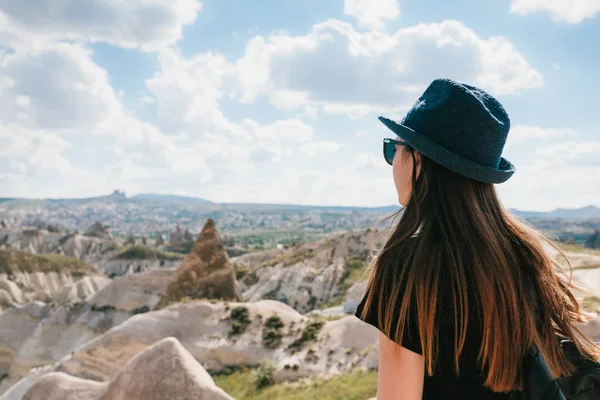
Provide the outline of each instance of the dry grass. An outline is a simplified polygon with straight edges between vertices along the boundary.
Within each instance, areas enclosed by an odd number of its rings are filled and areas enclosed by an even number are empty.
[[[92,275],[99,274],[96,270],[86,263],[80,260],[58,254],[50,254],[34,255],[18,250],[0,250],[0,273],[5,273],[10,276],[20,272],[41,272],[45,273],[52,272],[60,273],[61,272],[75,276]]]
[[[365,371],[357,371],[327,379],[318,378],[308,382],[279,383],[259,389],[258,390],[252,382],[253,377],[252,370],[244,368],[229,375],[221,375],[213,376],[215,383],[231,396],[239,400],[349,400],[364,400],[376,396],[377,388],[377,371],[373,370]]]
[[[570,252],[580,253],[584,253],[592,255],[600,255],[600,249],[589,249],[574,243],[564,242],[554,242],[555,245],[563,251]]]

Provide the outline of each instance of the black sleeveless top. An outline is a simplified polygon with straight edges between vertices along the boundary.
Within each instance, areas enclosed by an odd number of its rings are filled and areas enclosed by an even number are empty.
[[[459,360],[460,376],[457,376],[454,370],[454,337],[452,299],[442,296],[441,302],[436,315],[439,319],[438,345],[439,351],[434,374],[429,377],[425,370],[423,400],[442,399],[506,400],[510,398],[509,393],[497,393],[483,386],[482,374],[477,363],[477,356],[482,339],[482,321],[475,308],[477,300],[474,289],[469,283],[469,314],[466,340]],[[414,314],[409,313],[401,345],[415,353],[422,354],[419,337],[418,322]],[[375,298],[364,321],[383,332],[383,328],[379,326],[377,319],[377,309],[379,299]],[[401,257],[407,253],[408,246],[414,245],[416,239],[410,239],[406,246],[399,250],[398,256]],[[364,307],[366,299],[364,295],[355,312],[355,316],[359,318]],[[395,333],[395,321],[392,321],[392,338]],[[449,287],[444,285],[441,281],[441,287]],[[400,314],[397,308],[396,315]]]

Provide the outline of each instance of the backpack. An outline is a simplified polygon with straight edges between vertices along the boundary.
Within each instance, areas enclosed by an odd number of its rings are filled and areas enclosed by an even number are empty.
[[[559,342],[567,357],[576,367],[576,371],[571,375],[555,379],[551,376],[550,371],[544,359],[535,346],[531,348],[524,360],[523,369],[525,375],[525,391],[511,392],[509,396],[510,400],[600,400],[600,362],[589,360],[582,356],[572,341],[564,339]]]

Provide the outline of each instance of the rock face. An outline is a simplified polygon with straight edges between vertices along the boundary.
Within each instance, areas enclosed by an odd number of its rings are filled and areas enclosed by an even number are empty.
[[[160,268],[137,274],[117,277],[104,287],[93,296],[89,298],[88,303],[98,308],[107,307],[125,311],[138,312],[145,308],[146,311],[154,309],[168,285],[175,270],[174,268]]]
[[[6,307],[24,303],[35,300],[50,301],[54,295],[68,286],[72,286],[83,277],[98,274],[91,266],[79,260],[56,254],[40,256],[17,250],[0,250],[0,307]],[[104,280],[99,278],[92,284],[101,284]]]
[[[97,221],[89,227],[84,234],[85,236],[94,237],[107,240],[115,240],[109,229],[109,225],[103,225],[98,221]]]
[[[344,301],[343,308],[344,312],[354,314],[366,289],[367,282],[366,280],[357,283],[350,287],[346,294]]]
[[[98,275],[96,276],[87,276],[82,278],[70,285],[67,285],[62,289],[53,295],[54,301],[59,304],[65,304],[81,302],[85,302],[112,282],[112,280],[103,276]]]
[[[216,386],[210,375],[174,337],[167,337],[157,342],[135,356],[126,363],[121,370],[110,382],[102,383],[73,377],[61,372],[54,372],[44,375],[25,393],[23,400],[77,400],[81,399],[98,400],[123,400],[127,399],[164,400],[175,398],[183,400],[233,400],[233,398]]]
[[[45,375],[34,384],[23,396],[23,400],[70,400],[99,399],[106,391],[107,384],[83,379],[70,376],[61,372],[52,372]]]
[[[335,298],[339,298],[337,305],[341,305],[346,291],[345,279],[350,273],[348,260],[352,258],[360,259],[364,263],[371,261],[371,252],[383,244],[386,232],[380,231],[363,231],[337,233],[317,242],[304,244],[287,249],[273,250],[257,253],[250,253],[231,259],[237,271],[244,270],[249,271],[240,281],[243,299],[247,301],[254,301],[264,298],[275,299],[286,303],[303,313],[317,308],[322,304],[331,302]]]
[[[28,373],[30,369],[58,361],[68,353],[104,332],[112,327],[121,323],[130,317],[132,313],[114,310],[98,310],[89,305],[78,303],[67,305],[52,305],[39,302],[34,302],[26,305],[9,308],[0,314],[0,376],[7,374],[8,378],[4,379],[0,387],[0,394],[9,386]]]
[[[0,228],[0,248],[20,250],[33,254],[41,254],[56,253],[79,259],[94,265],[96,261],[103,259],[117,248],[117,244],[114,240],[92,236],[87,236],[79,234],[70,234],[55,232],[49,232],[46,230],[15,228]]]
[[[111,258],[100,260],[93,264],[97,269],[109,277],[116,277],[137,274],[157,269],[165,269],[169,270],[177,267],[182,263],[182,259],[174,260],[144,259],[122,259]]]
[[[219,371],[228,366],[257,365],[268,359],[277,366],[273,376],[277,381],[344,372],[355,367],[374,368],[377,364],[377,330],[350,315],[334,321],[321,322],[302,315],[283,303],[271,300],[264,300],[252,303],[229,303],[201,300],[171,306],[162,310],[136,315],[110,330],[71,351],[54,365],[34,370],[27,376],[17,382],[11,379],[12,386],[9,391],[22,393],[42,375],[49,372],[63,372],[75,377],[115,383],[119,380],[119,372],[127,365],[133,364],[134,357],[164,338],[176,337],[190,354],[209,371]],[[277,318],[283,326],[279,329],[280,341],[272,346],[265,345],[265,333],[268,323],[273,318]],[[247,324],[244,330],[235,335],[231,333],[234,326],[233,313],[238,307],[247,309]],[[135,373],[130,373],[124,382],[133,381]],[[147,359],[137,365],[151,363]],[[168,365],[156,369],[168,370]],[[132,396],[127,398],[153,398]],[[167,374],[162,379],[171,379]]]
[[[190,253],[186,256],[170,282],[158,306],[162,307],[170,303],[186,297],[193,299],[207,298],[231,300],[241,300],[241,295],[233,272],[233,268],[225,249],[219,242],[214,221],[209,218],[203,228]]]
[[[588,237],[585,242],[585,246],[586,248],[595,249],[600,249],[600,232],[596,230],[593,234]]]
[[[183,237],[183,233],[178,223],[176,227],[175,231],[171,233],[169,241],[169,245],[173,247],[177,246],[183,243],[184,241]]]

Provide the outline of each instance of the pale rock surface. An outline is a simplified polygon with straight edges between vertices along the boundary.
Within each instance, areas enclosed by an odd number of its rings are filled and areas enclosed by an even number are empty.
[[[182,400],[233,400],[233,398],[216,386],[212,378],[208,373],[174,337],[167,337],[153,344],[130,359],[110,382],[98,382],[70,376],[62,372],[52,372],[43,376],[34,383],[24,395],[23,400],[124,400],[128,399],[165,400],[176,398]]]
[[[13,384],[32,368],[56,362],[76,348],[82,345],[112,327],[121,323],[130,317],[131,313],[120,311],[93,311],[90,305],[79,303],[54,306],[40,302],[35,302],[7,309],[0,314],[0,375],[8,374],[8,378],[2,382],[4,388],[9,383]]]
[[[16,303],[20,304],[24,303],[25,298],[24,298],[22,290],[19,287],[14,281],[10,280],[3,274],[5,276],[0,276],[0,291],[4,291],[7,295],[7,297],[12,303]]]
[[[106,277],[99,275],[95,276],[85,276],[72,284],[66,286],[61,290],[59,292],[55,293],[53,297],[55,302],[61,304],[73,302],[85,301],[91,297],[96,293],[112,282],[112,280]]]
[[[346,260],[351,255],[358,255],[364,260],[370,261],[377,248],[382,245],[385,238],[385,231],[371,231],[361,230],[332,234],[328,238],[312,243],[308,243],[287,249],[275,250],[259,254],[249,253],[233,258],[232,262],[239,268],[247,268],[251,271],[243,281],[243,299],[250,302],[265,298],[272,298],[287,303],[301,312],[307,312],[316,308],[321,304],[327,302],[337,294],[337,288],[343,274]]]
[[[15,301],[15,303],[22,304],[29,301],[38,300],[48,300],[57,292],[66,286],[72,285],[77,280],[72,275],[65,273],[49,272],[45,273],[41,272],[17,272],[9,279],[6,273],[0,274],[0,288],[12,287],[11,295],[13,299],[20,298],[20,301]],[[18,290],[15,290],[15,285]]]
[[[157,259],[131,259],[125,260],[109,258],[94,261],[93,266],[106,275],[110,277],[137,274],[156,269],[172,269],[176,268],[181,264],[182,260],[166,260],[162,261]]]
[[[343,307],[344,312],[354,314],[361,300],[366,289],[367,281],[358,282],[351,286],[348,290],[345,297]]]
[[[39,379],[25,392],[22,398],[24,400],[88,400],[101,399],[106,390],[107,383],[92,381],[70,376],[61,372],[50,372]]]
[[[22,250],[33,254],[52,253],[58,253],[83,260],[93,265],[95,261],[106,258],[106,254],[114,251],[117,246],[113,240],[76,234],[68,235],[58,232],[49,232],[45,230],[41,230],[17,228],[0,228],[0,239],[2,242],[2,247],[13,249]]]
[[[171,336],[176,337],[189,352],[209,371],[218,371],[227,366],[256,365],[266,359],[271,360],[278,368],[277,379],[291,379],[328,373],[337,373],[353,366],[373,366],[371,345],[376,344],[377,330],[352,316],[326,322],[316,340],[294,354],[286,348],[299,337],[310,319],[285,304],[272,300],[263,300],[251,303],[228,303],[229,311],[224,302],[199,301],[177,304],[161,310],[133,316],[126,321],[74,350],[72,354],[59,361],[55,370],[66,372],[71,375],[105,381],[113,378],[115,373],[134,355],[159,340]],[[262,344],[263,322],[274,314],[279,315],[284,324],[281,345],[273,350]],[[235,306],[244,306],[248,308],[250,323],[243,334],[230,337],[231,322],[228,315]],[[310,346],[321,361],[305,361]],[[327,357],[331,357],[331,363],[327,363]],[[294,371],[293,364],[298,366]]]
[[[113,279],[109,284],[89,298],[88,303],[99,307],[107,305],[120,310],[131,311],[138,310],[145,306],[150,310],[154,309],[167,287],[176,268],[161,268],[138,274],[121,276]]]

